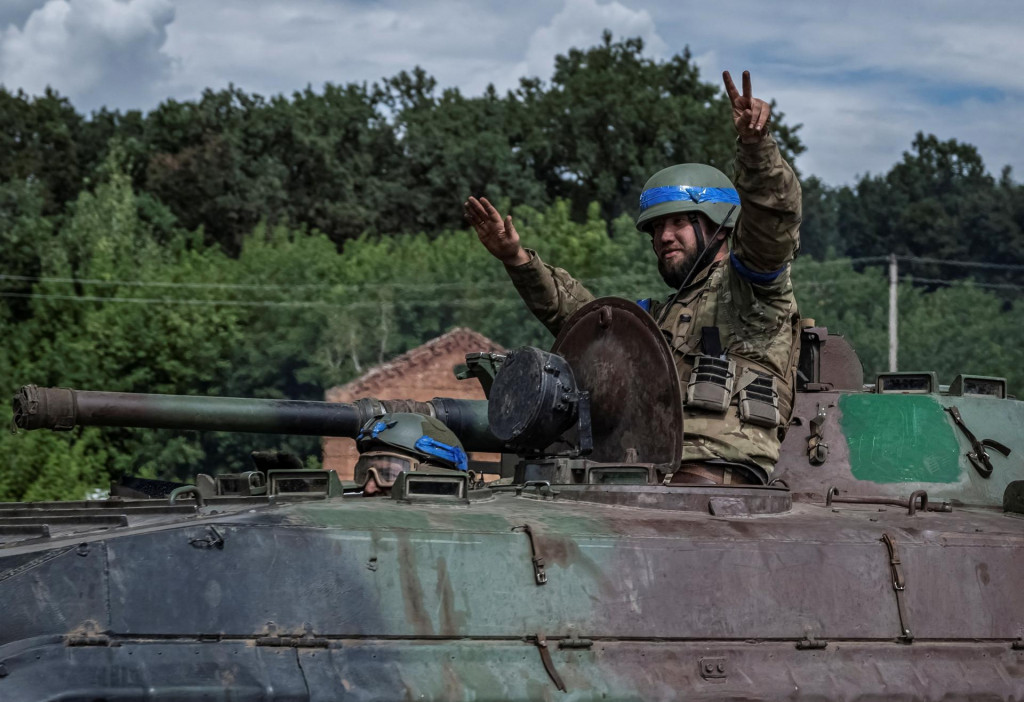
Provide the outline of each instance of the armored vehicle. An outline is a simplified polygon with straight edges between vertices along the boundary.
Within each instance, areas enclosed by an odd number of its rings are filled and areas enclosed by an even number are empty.
[[[185,486],[123,480],[104,501],[0,505],[0,696],[3,700],[190,699],[314,700],[757,699],[1024,699],[1024,404],[1009,397],[1002,379],[964,375],[941,387],[932,373],[889,373],[865,387],[857,357],[843,339],[815,326],[803,329],[799,395],[775,473],[769,485],[664,484],[679,462],[684,422],[673,355],[649,316],[633,303],[605,297],[578,311],[548,351],[526,347],[499,356],[473,353],[466,374],[484,383],[487,401],[438,399],[425,403],[370,398],[346,404],[120,394],[26,387],[15,397],[15,421],[22,429],[67,429],[84,424],[354,436],[385,412],[410,412],[438,418],[472,451],[501,451],[503,479],[483,485],[473,470],[421,470],[400,472],[388,496],[362,497],[326,471],[305,471],[280,460],[244,474],[202,476]]]

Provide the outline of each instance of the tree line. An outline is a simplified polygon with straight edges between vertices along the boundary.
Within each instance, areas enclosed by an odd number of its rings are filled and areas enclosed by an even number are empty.
[[[600,45],[559,56],[551,82],[526,79],[510,94],[465,97],[416,69],[375,85],[331,86],[268,99],[233,88],[186,102],[168,101],[147,114],[102,110],[86,119],[52,91],[35,98],[0,90],[0,242],[6,254],[0,276],[0,372],[10,393],[25,383],[120,391],[322,399],[324,390],[457,325],[469,326],[505,345],[550,345],[550,336],[527,313],[500,269],[461,222],[461,200],[469,193],[485,193],[513,212],[526,244],[586,281],[596,293],[641,298],[664,293],[646,238],[635,231],[631,220],[644,179],[666,163],[703,160],[730,172],[733,148],[726,105],[716,84],[703,82],[687,51],[664,62],[645,58],[641,41],[605,39]],[[875,258],[891,253],[920,258],[1024,264],[1024,192],[1007,171],[994,179],[971,146],[918,134],[904,158],[886,174],[862,177],[853,187],[834,188],[806,175],[804,248],[793,270],[802,313],[848,336],[861,354],[868,379],[886,367],[886,283]],[[200,471],[244,470],[249,449],[277,447],[294,451],[315,464],[320,450],[314,438],[81,429],[68,434],[36,433],[1,437],[0,500],[77,498],[121,471],[183,481]],[[972,269],[916,261],[900,289],[901,367],[937,370],[943,383],[959,372],[1008,376],[1012,392],[1024,390],[1024,328],[1012,269]],[[803,151],[797,129],[781,117],[774,127],[789,158]]]

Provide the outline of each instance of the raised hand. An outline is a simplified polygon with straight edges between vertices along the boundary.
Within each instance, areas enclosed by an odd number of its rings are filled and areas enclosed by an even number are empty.
[[[749,71],[744,71],[742,76],[743,90],[742,95],[738,92],[728,71],[723,71],[723,78],[727,95],[731,103],[734,125],[741,140],[746,143],[752,143],[760,140],[764,136],[770,118],[771,108],[766,101],[752,97],[751,83]]]
[[[514,226],[510,215],[502,219],[501,215],[486,198],[477,199],[471,196],[464,204],[465,217],[475,230],[481,242],[493,256],[507,265],[519,265],[529,261],[530,257],[520,244],[519,236]]]

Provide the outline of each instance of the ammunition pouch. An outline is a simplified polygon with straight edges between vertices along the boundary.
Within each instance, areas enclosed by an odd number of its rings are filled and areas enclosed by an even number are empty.
[[[724,414],[732,399],[735,380],[736,365],[734,361],[700,354],[696,359],[687,385],[686,396],[686,405],[703,409],[719,414]]]
[[[775,377],[767,377],[757,374],[750,382],[742,386],[738,393],[739,416],[742,422],[769,428],[775,428],[780,426],[782,418],[779,410],[779,399]]]

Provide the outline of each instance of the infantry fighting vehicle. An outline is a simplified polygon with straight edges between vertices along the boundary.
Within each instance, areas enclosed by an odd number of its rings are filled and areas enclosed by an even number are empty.
[[[262,700],[389,699],[1023,699],[1024,689],[1024,403],[1011,399],[999,378],[960,376],[945,388],[929,373],[886,373],[865,389],[858,359],[842,338],[813,327],[804,329],[798,400],[773,480],[766,486],[663,485],[680,456],[682,408],[673,357],[651,319],[633,303],[603,298],[578,311],[549,352],[523,347],[501,358],[479,353],[467,360],[489,394],[488,401],[310,403],[106,393],[25,387],[14,400],[19,427],[67,429],[83,424],[353,436],[373,416],[387,410],[435,415],[458,435],[468,450],[501,450],[507,484],[482,485],[468,473],[419,471],[402,474],[388,497],[347,496],[333,473],[287,468],[199,478],[185,487],[123,482],[106,501],[1,505],[0,530],[0,700],[258,699]]]

